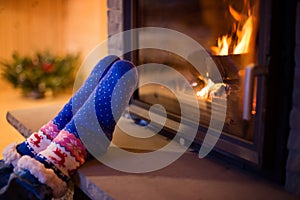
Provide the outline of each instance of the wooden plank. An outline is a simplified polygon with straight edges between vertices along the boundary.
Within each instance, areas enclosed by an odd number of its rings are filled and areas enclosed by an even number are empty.
[[[50,120],[58,113],[62,106],[63,105],[59,105],[55,104],[54,105],[44,106],[33,108],[14,110],[8,111],[6,117],[7,121],[17,130],[25,137],[28,137],[32,132],[37,131],[38,131],[41,126],[45,124]]]

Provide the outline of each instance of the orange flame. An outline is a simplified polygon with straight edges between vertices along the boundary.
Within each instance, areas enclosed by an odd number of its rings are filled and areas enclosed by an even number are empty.
[[[255,37],[256,37],[256,28],[257,23],[256,18],[254,14],[257,8],[256,6],[250,6],[250,0],[244,0],[244,8],[240,13],[231,6],[230,5],[228,9],[230,14],[235,22],[232,27],[232,32],[222,36],[217,39],[217,46],[210,47],[214,55],[221,55],[223,56],[233,54],[241,54],[248,53],[253,54]],[[226,98],[227,96],[227,91],[218,96],[213,95],[218,92],[220,88],[227,86],[223,83],[214,83],[208,76],[205,77],[206,83],[205,87],[195,93],[198,97],[203,99],[210,100],[215,97]],[[246,59],[245,62],[249,62]]]
[[[225,99],[227,94],[226,93],[224,89],[223,93],[221,89],[223,86],[225,89],[226,85],[227,84],[221,83],[215,83],[209,78],[208,78],[206,86],[204,87],[200,90],[196,92],[196,96],[200,98],[208,100],[212,100],[213,97],[216,97]],[[217,95],[216,95],[217,93],[221,93]]]
[[[229,35],[225,35],[218,38],[217,46],[210,47],[215,55],[221,55],[238,54],[247,53],[250,51],[250,47],[251,39],[254,27],[254,19],[251,11],[249,8],[246,15],[238,12],[231,6],[229,6],[229,11],[231,15],[237,23],[233,25],[233,32]]]

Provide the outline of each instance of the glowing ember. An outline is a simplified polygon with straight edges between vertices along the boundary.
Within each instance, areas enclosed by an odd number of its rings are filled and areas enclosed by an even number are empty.
[[[202,98],[208,98],[209,96],[209,92],[210,86],[211,88],[214,84],[213,80],[212,82],[211,79],[208,79],[207,85],[199,91],[196,93],[196,95]]]
[[[208,79],[207,82],[206,86],[196,93],[197,96],[203,99],[210,100],[212,100],[213,97],[222,98],[226,98],[228,90],[228,86],[226,84],[222,83],[215,83],[210,79]]]

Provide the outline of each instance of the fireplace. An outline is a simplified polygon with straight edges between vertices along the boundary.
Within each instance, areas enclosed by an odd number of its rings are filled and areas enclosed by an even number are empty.
[[[244,168],[251,169],[280,183],[285,183],[286,163],[288,153],[287,142],[290,130],[289,117],[292,106],[292,101],[294,69],[294,58],[296,6],[296,1],[247,0],[243,1],[235,0],[220,1],[214,0],[189,0],[185,1],[175,0],[124,0],[122,1],[108,1],[109,31],[109,36],[122,31],[135,28],[150,27],[162,27],[178,31],[187,35],[201,44],[219,70],[221,80],[211,79],[209,69],[204,73],[197,73],[191,64],[181,57],[166,51],[154,49],[138,49],[139,40],[145,33],[135,34],[121,44],[109,44],[113,52],[120,51],[128,45],[137,45],[137,50],[125,54],[124,57],[132,61],[138,66],[149,63],[159,63],[169,66],[183,75],[193,89],[194,93],[197,97],[199,109],[201,114],[198,126],[197,134],[190,147],[198,152],[205,138],[210,121],[212,107],[223,104],[217,104],[226,98],[226,115],[222,132],[211,154],[224,160],[232,162]],[[172,139],[176,133],[180,119],[179,105],[175,96],[167,89],[155,83],[138,88],[131,102],[130,111],[136,122],[150,122],[148,111],[151,106],[155,104],[163,105],[166,110],[169,123],[163,124],[159,121],[152,123],[165,126],[161,133]],[[140,80],[151,74],[148,70],[139,72]],[[184,89],[175,81],[176,88],[184,93]],[[201,57],[201,52],[195,52],[189,56]],[[247,36],[248,44],[241,47],[240,43],[244,41]],[[169,75],[161,73],[162,78]],[[250,23],[251,27],[250,34],[248,28]],[[181,142],[189,138],[182,138]]]

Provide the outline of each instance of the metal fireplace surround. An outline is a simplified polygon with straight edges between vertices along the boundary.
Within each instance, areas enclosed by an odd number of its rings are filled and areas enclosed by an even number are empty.
[[[271,2],[271,0],[260,0],[259,22],[257,46],[258,50],[258,66],[261,68],[258,71],[257,81],[258,85],[256,93],[256,101],[257,101],[253,132],[253,140],[250,142],[226,134],[222,134],[211,155],[236,164],[243,168],[253,170],[279,183],[283,183],[285,179],[285,168],[287,156],[287,142],[289,131],[289,115],[292,105],[292,96],[294,71],[295,15],[296,1],[292,1],[276,0]],[[121,10],[123,19],[122,24],[123,30],[127,30],[137,28],[138,8],[139,0],[123,0]],[[131,102],[130,109],[131,114],[138,122],[141,120],[149,121],[148,109],[150,105],[141,100],[137,90]],[[169,112],[168,117],[172,125],[166,125],[160,133],[173,138],[178,124],[178,117]],[[196,150],[200,148],[207,129],[199,124],[198,134],[190,147]],[[128,59],[138,64],[138,51],[125,54],[124,58]],[[128,37],[124,42],[124,46],[132,45],[134,41],[128,41]]]

